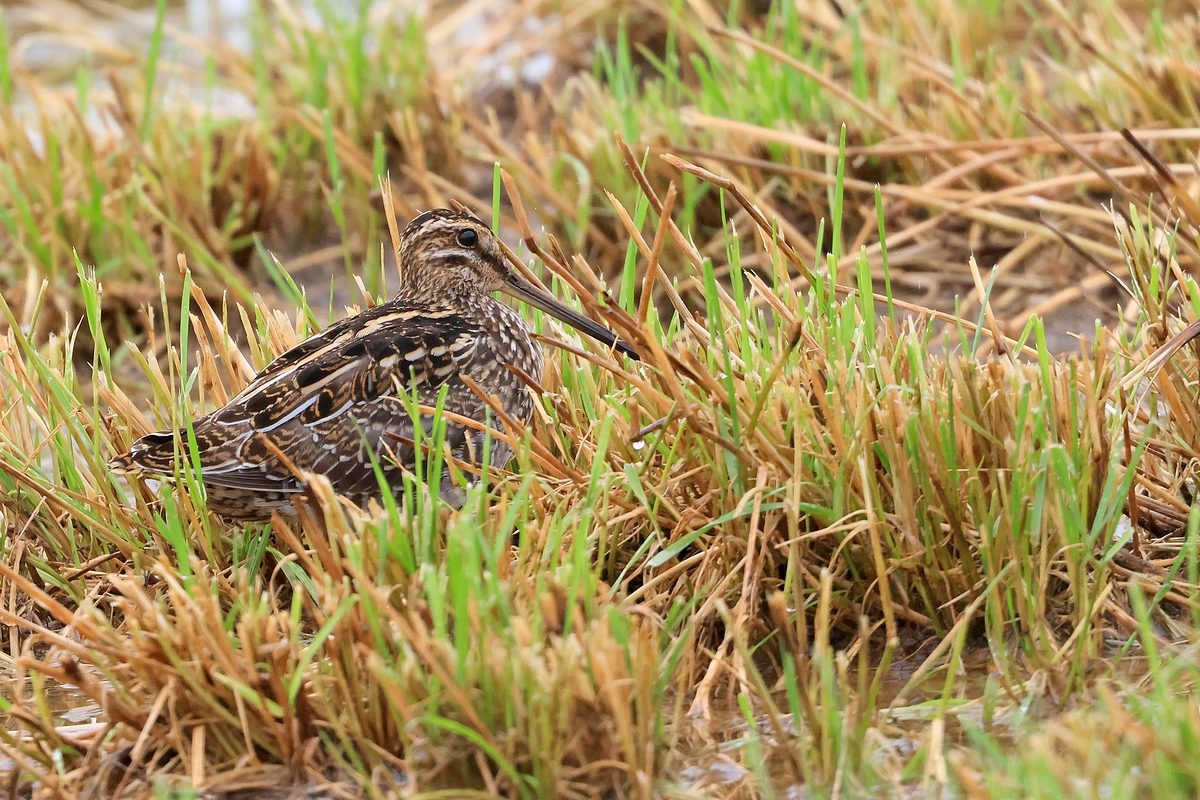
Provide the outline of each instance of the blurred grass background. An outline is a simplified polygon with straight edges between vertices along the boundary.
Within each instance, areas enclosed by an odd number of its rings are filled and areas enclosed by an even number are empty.
[[[585,253],[609,279],[624,270],[624,251],[606,190],[632,210],[638,190],[622,167],[612,131],[651,155],[646,167],[661,191],[666,174],[655,156],[667,148],[753,188],[806,258],[837,248],[839,275],[849,274],[863,246],[876,279],[883,277],[874,186],[879,185],[899,295],[946,311],[973,286],[966,257],[998,270],[991,302],[1014,332],[1033,312],[1059,323],[1053,332],[1089,332],[1092,317],[1112,322],[1118,290],[1103,269],[1123,275],[1123,259],[1102,204],[1112,198],[1144,201],[1156,186],[1144,159],[1118,134],[1122,127],[1138,130],[1156,158],[1189,182],[1195,128],[1194,19],[1182,3],[1033,4],[1022,2],[867,3],[852,10],[831,2],[715,5],[708,3],[431,3],[422,15],[402,3],[222,3],[197,0],[183,7],[51,2],[5,10],[5,141],[3,282],[12,306],[28,307],[45,277],[65,305],[39,320],[43,331],[66,330],[79,318],[73,250],[105,280],[114,324],[145,331],[137,310],[157,297],[157,274],[176,275],[175,253],[186,252],[202,285],[214,293],[232,287],[242,300],[267,277],[256,238],[313,286],[326,286],[332,264],[377,280],[381,232],[375,175],[390,171],[401,216],[457,198],[482,213],[490,208],[491,164],[499,159],[513,174],[542,225]],[[725,262],[719,198],[704,183],[688,180],[679,186],[678,220],[706,256]],[[847,125],[845,208],[834,242],[817,242],[820,221],[830,220],[839,127]],[[1133,193],[1119,195],[1092,162]],[[662,268],[677,273],[683,265],[669,252]],[[699,307],[698,287],[681,290]]]

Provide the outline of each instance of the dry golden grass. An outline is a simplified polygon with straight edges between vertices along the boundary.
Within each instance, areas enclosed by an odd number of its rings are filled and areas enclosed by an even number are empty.
[[[39,137],[18,107],[1,111],[4,333],[0,346],[0,485],[6,533],[0,553],[0,616],[10,671],[1,741],[13,794],[43,797],[227,796],[281,790],[367,797],[778,797],[794,790],[839,797],[955,792],[973,797],[1186,794],[1197,786],[1194,645],[1200,620],[1200,516],[1191,513],[1197,457],[1197,211],[1189,145],[1195,138],[1194,68],[1193,19],[1170,5],[1142,20],[1131,7],[964,5],[874,4],[845,21],[817,2],[759,15],[694,2],[623,7],[513,3],[476,42],[457,43],[454,3],[411,25],[378,5],[359,18],[305,18],[281,2],[250,23],[257,50],[248,55],[159,28],[152,38],[201,56],[153,78],[142,56],[87,46],[113,63],[112,85],[82,93],[90,104],[111,103],[116,128],[95,132],[75,91],[53,91],[20,70],[18,27],[0,87],[33,98]],[[552,347],[541,405],[511,464],[453,512],[413,481],[395,506],[351,509],[314,476],[297,522],[233,528],[210,516],[188,463],[172,488],[127,483],[104,466],[137,435],[204,414],[327,316],[301,303],[295,286],[250,235],[274,245],[300,229],[332,233],[357,305],[376,301],[389,270],[370,193],[385,166],[398,213],[459,200],[485,217],[499,207],[503,231],[548,282],[640,347],[642,363],[620,365],[540,321]],[[1063,359],[1039,317],[1119,284],[1125,316]],[[494,53],[516,38],[522,61],[549,50],[559,65],[543,87],[508,87],[448,64]],[[162,95],[187,72],[253,99],[254,115],[237,120]],[[99,708],[96,724],[66,726],[46,691],[62,684]],[[268,297],[253,294],[258,270],[277,278]]]

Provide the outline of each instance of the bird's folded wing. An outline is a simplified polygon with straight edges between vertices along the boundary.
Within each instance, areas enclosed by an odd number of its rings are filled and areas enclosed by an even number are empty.
[[[292,469],[330,473],[351,459],[362,462],[363,440],[378,443],[390,431],[402,441],[414,431],[408,410],[412,403],[435,406],[440,388],[449,383],[465,388],[458,376],[476,355],[483,331],[460,315],[390,303],[341,322],[279,356],[229,404],[195,424],[195,435],[203,479],[209,484],[266,491],[285,491],[297,486]],[[171,433],[154,434],[136,443],[128,458],[134,465],[161,475],[174,471],[174,441]]]

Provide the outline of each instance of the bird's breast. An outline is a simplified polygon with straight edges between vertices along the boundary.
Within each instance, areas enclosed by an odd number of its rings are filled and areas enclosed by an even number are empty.
[[[485,326],[489,333],[491,356],[502,370],[501,382],[523,385],[519,378],[504,365],[509,364],[523,372],[535,381],[541,383],[544,365],[542,347],[533,338],[533,331],[527,320],[514,310],[497,301]]]

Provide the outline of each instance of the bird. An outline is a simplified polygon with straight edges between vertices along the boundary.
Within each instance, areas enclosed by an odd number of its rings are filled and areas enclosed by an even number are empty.
[[[545,359],[528,320],[494,295],[499,292],[531,305],[635,360],[639,353],[607,329],[527,281],[509,267],[500,238],[479,218],[457,211],[439,208],[416,216],[400,234],[401,287],[393,299],[333,324],[275,358],[229,403],[193,423],[193,439],[182,429],[155,432],[135,440],[128,451],[108,463],[120,473],[166,478],[177,474],[177,452],[198,464],[209,510],[234,521],[267,520],[276,512],[286,517],[296,514],[292,499],[305,491],[305,473],[325,475],[336,492],[362,507],[384,495],[375,465],[395,497],[402,492],[404,472],[413,472],[418,450],[415,416],[426,435],[432,430],[432,415],[413,413],[414,405],[443,408],[454,415],[505,429],[480,393],[494,397],[508,417],[525,424],[532,418],[535,400],[522,374],[540,386]],[[445,440],[454,459],[477,465],[484,452],[484,432],[447,416]],[[513,448],[495,437],[490,444],[490,465],[503,468],[511,458]],[[450,486],[446,470],[438,493],[453,503],[461,504],[461,490]]]

